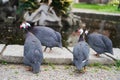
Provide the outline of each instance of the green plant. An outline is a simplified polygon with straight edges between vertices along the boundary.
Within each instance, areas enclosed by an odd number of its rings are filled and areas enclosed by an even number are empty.
[[[98,5],[100,4],[92,4],[80,3],[76,3],[75,5],[74,3],[72,7],[75,8],[82,9],[86,9],[93,10],[101,12],[109,12],[116,13],[120,13],[120,11],[116,8],[119,6],[116,5],[114,6],[110,4]]]
[[[118,5],[119,4],[119,0],[111,0],[108,4],[114,5]]]
[[[70,4],[71,6],[72,0],[53,0],[52,4],[50,5],[53,6],[54,9],[58,15],[68,14],[66,13],[69,12],[71,9]],[[56,6],[57,6],[57,7],[56,8]]]
[[[57,69],[54,67],[56,66],[51,63],[48,63],[49,67],[50,65],[52,69]]]
[[[100,68],[106,70],[110,70],[110,67],[106,66],[100,66]]]
[[[70,9],[70,6],[72,2],[72,0],[52,0],[51,6],[53,7],[57,14],[58,15],[66,14]],[[19,13],[23,12],[25,10],[32,9],[33,11],[37,9],[40,5],[37,1],[38,0],[20,0],[19,3],[20,3],[17,11]]]
[[[97,62],[89,65],[91,67],[97,67],[101,69],[108,70],[110,70],[110,67],[113,65],[104,65],[100,63]]]
[[[4,65],[5,65],[9,64],[5,61],[0,62]]]
[[[25,10],[32,9],[32,10],[36,10],[39,6],[38,2],[36,1],[38,0],[19,0],[19,5],[17,11],[18,15],[19,14]]]
[[[72,72],[68,74],[72,76],[74,74]]]
[[[89,64],[90,67],[101,67],[103,65],[100,63],[96,62],[92,64]]]
[[[120,67],[116,67],[117,72],[119,70],[120,72]]]
[[[15,70],[15,74],[18,74],[20,72],[16,71]]]
[[[70,68],[71,67],[66,65],[65,68],[65,70]]]
[[[117,60],[115,64],[116,67],[120,68],[120,60]]]
[[[48,71],[50,69],[46,68],[45,67],[44,71]]]
[[[120,71],[120,60],[116,60],[114,66],[114,68],[118,71]]]
[[[91,73],[95,73],[99,71],[98,69],[95,69],[91,70]]]

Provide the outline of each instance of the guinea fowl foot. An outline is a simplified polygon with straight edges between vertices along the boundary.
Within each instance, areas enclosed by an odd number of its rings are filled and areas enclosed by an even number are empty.
[[[26,71],[32,71],[32,67],[28,67],[27,66]]]
[[[75,70],[75,72],[84,74],[86,72],[86,68],[84,67],[83,69],[79,70]]]
[[[83,69],[83,73],[87,72],[86,71],[86,65]]]
[[[93,56],[100,57],[100,55],[98,54],[93,54],[95,55]]]
[[[50,48],[49,53],[53,52],[52,51],[52,48]]]
[[[44,50],[44,52],[52,53],[52,48],[50,48],[49,52],[46,47]]]
[[[77,71],[82,74],[83,74],[87,71],[82,70]]]

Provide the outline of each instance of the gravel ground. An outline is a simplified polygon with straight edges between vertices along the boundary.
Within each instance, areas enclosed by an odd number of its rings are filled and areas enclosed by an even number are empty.
[[[0,64],[0,80],[120,80],[120,70],[116,70],[116,68],[114,67],[109,68],[105,66],[101,68],[97,67],[87,67],[87,71],[84,73],[79,73],[75,71],[76,68],[74,66],[70,65],[42,65],[41,68],[41,72],[37,74],[33,74],[32,72],[28,71],[26,71],[26,67],[24,65],[20,64],[18,65],[14,64],[10,64],[4,65]]]

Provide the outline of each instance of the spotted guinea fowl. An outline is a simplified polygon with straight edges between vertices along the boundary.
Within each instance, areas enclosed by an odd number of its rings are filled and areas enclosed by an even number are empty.
[[[31,29],[31,31],[34,35],[35,34],[36,37],[40,40],[42,45],[47,47],[45,48],[44,52],[48,46],[51,50],[53,47],[60,47],[61,49],[62,45],[61,38],[61,34],[58,32],[57,32],[51,28],[43,26],[35,26],[35,27]]]
[[[61,40],[62,38],[60,33],[56,31],[49,27],[41,26],[32,26],[34,27],[29,27],[29,31],[33,33],[41,42],[42,45],[47,47],[43,50],[46,51],[46,49],[48,46],[51,50],[53,47],[58,47],[62,48],[62,41]],[[27,26],[26,28],[28,28]]]
[[[97,52],[98,53],[94,55],[98,56],[101,54],[104,54],[106,52],[112,54],[113,54],[113,52],[112,41],[106,36],[96,32],[92,32],[94,33],[90,33],[87,37],[88,44],[89,44],[91,48]]]
[[[33,73],[37,73],[40,72],[40,66],[43,60],[43,54],[42,50],[41,43],[36,37],[36,36],[27,30],[26,29],[27,34],[26,32],[26,36],[24,44],[24,54],[23,63],[28,66],[30,66],[31,70],[32,68]],[[22,26],[21,24],[20,28],[24,28],[24,30],[27,24],[27,27],[31,26],[27,23],[22,23]]]
[[[84,29],[80,29],[80,31],[82,31],[79,38],[79,42],[74,46],[73,51],[73,64],[76,66],[77,70],[82,70],[83,66],[84,68],[84,72],[85,70],[85,68],[88,64],[89,54],[90,50],[88,45],[85,40],[85,31],[82,30]]]

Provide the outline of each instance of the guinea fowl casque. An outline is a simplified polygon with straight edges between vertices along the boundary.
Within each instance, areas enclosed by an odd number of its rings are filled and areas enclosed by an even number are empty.
[[[46,48],[49,47],[50,49],[50,50],[54,47],[58,47],[62,48],[62,41],[61,40],[62,38],[60,33],[56,31],[51,28],[43,26],[31,26],[33,27],[29,27],[29,31],[33,33],[41,42],[42,45],[47,47],[43,50],[46,51]]]
[[[96,32],[92,32],[94,33],[89,33],[91,34],[87,35],[87,39],[88,43],[92,49],[96,51],[97,53],[98,54],[94,54],[98,57],[100,56],[100,54],[104,54],[106,52],[112,54],[113,54],[113,52],[112,41],[106,36]]]
[[[23,24],[19,27],[25,29],[27,33],[26,34],[24,45],[24,56],[23,61],[25,65],[30,66],[30,69],[28,69],[33,71],[33,73],[37,73],[40,72],[40,66],[43,60],[43,55],[41,43],[36,37],[36,36],[27,30],[26,27],[30,27],[31,26],[27,23],[21,23]]]
[[[82,28],[80,31],[82,31],[79,38],[79,42],[74,46],[73,51],[73,63],[80,72],[84,66],[84,73],[86,68],[86,67],[88,64],[89,55],[90,49],[88,44],[86,43],[85,38],[85,30],[84,32]]]

